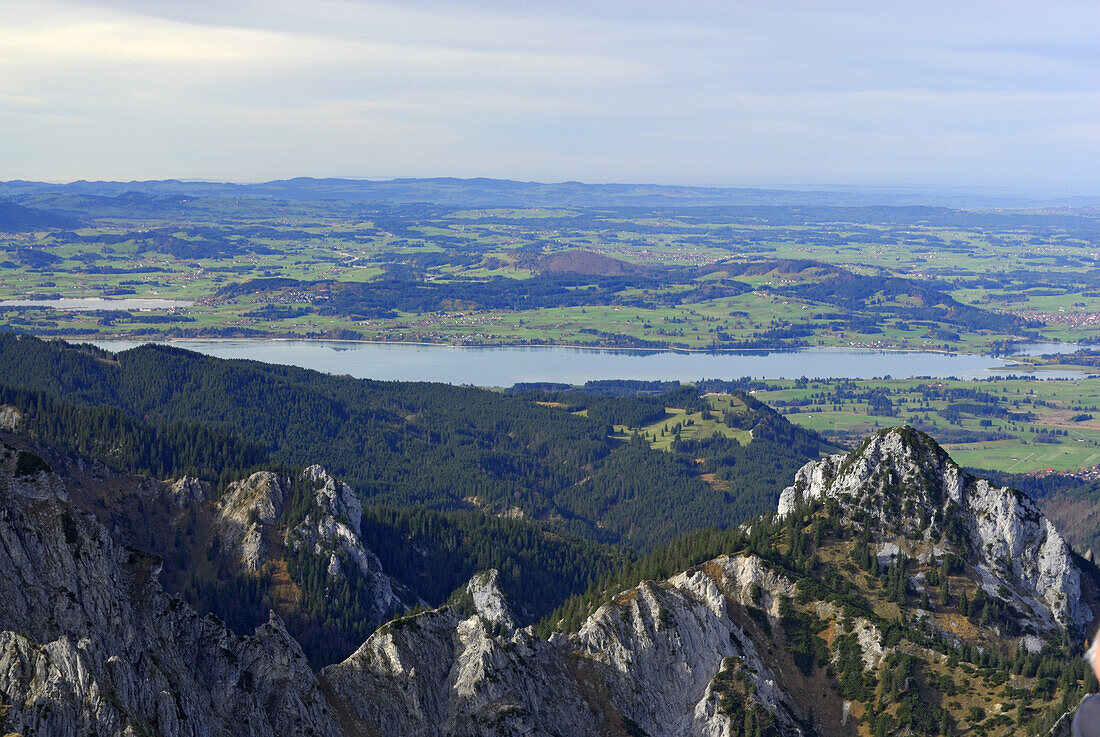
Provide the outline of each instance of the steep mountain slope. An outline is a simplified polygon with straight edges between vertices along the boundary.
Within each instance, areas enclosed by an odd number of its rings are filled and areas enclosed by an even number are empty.
[[[878,433],[852,453],[809,463],[781,496],[781,513],[757,519],[750,528],[719,533],[722,555],[684,548],[682,573],[593,597],[588,614],[576,629],[563,620],[548,639],[518,626],[494,571],[476,577],[450,605],[383,624],[351,657],[314,675],[275,615],[251,637],[237,637],[213,618],[201,619],[157,586],[155,558],[119,547],[93,518],[73,507],[63,481],[38,457],[5,447],[0,471],[0,639],[9,644],[0,663],[0,694],[9,705],[6,727],[30,734],[121,733],[222,734],[466,735],[821,735],[1042,735],[1095,684],[1075,652],[1099,605],[1096,569],[1073,555],[1028,498],[965,475],[929,437],[904,427]],[[228,489],[218,500],[216,525],[231,524],[240,535],[224,537],[238,567],[261,561],[288,495],[282,477],[260,473]],[[338,538],[322,530],[355,532],[343,512],[318,525],[320,509],[339,509],[342,488],[317,468],[303,474],[312,501],[292,503],[287,531],[304,529],[303,549]],[[205,493],[189,482],[170,486],[166,497],[185,505]],[[198,667],[176,660],[192,650],[201,656]],[[242,716],[229,732],[232,709]]]
[[[228,485],[220,495],[212,484],[188,477],[169,482],[117,473],[102,464],[35,443],[22,436],[0,433],[8,448],[42,457],[65,489],[67,501],[107,525],[116,543],[158,557],[158,575],[168,591],[179,596],[200,612],[218,615],[233,632],[246,633],[265,623],[274,609],[315,666],[339,660],[353,650],[376,626],[422,601],[382,570],[381,562],[362,537],[360,503],[347,485],[337,482],[317,465],[294,477],[261,470]]]
[[[376,554],[364,545],[361,528],[362,506],[349,485],[334,480],[322,467],[314,465],[306,469],[297,481],[305,484],[305,495],[298,491],[299,500],[294,498],[294,482],[271,472],[256,472],[243,481],[233,483],[216,503],[218,514],[217,535],[232,560],[238,560],[243,573],[254,574],[278,560],[281,549],[301,560],[312,559],[324,564],[327,578],[339,581],[350,575],[356,576],[369,597],[362,615],[376,623],[406,609],[415,601],[404,588],[384,573]],[[271,533],[278,535],[280,526],[283,530],[281,539],[271,540]],[[296,511],[287,509],[291,502],[298,502]]]
[[[181,597],[201,614],[214,613],[236,633],[247,633],[267,621],[270,609],[280,616],[315,668],[338,661],[354,651],[379,624],[414,607],[442,604],[478,570],[495,566],[507,571],[499,583],[516,601],[524,624],[534,620],[609,571],[623,558],[614,549],[560,536],[533,522],[489,517],[475,511],[444,514],[427,510],[371,510],[365,515],[354,490],[315,465],[296,472],[256,471],[220,489],[209,482],[187,476],[170,482],[115,472],[106,465],[3,430],[20,426],[19,412],[0,404],[0,441],[43,457],[65,485],[72,504],[101,520],[118,543],[157,555],[162,561],[160,578],[168,591]]]
[[[1012,489],[996,486],[963,472],[930,437],[905,427],[870,437],[853,454],[832,456],[805,466],[779,498],[779,516],[790,516],[805,501],[822,499],[836,502],[845,516],[866,518],[872,540],[895,555],[928,560],[948,553],[958,556],[980,576],[982,589],[994,596],[1004,588],[1017,595],[1009,604],[1024,617],[1024,624],[1043,630],[1065,627],[1080,629],[1094,618],[1080,598],[1081,574],[1065,541],[1033,500]]]
[[[601,604],[576,632],[541,640],[485,606],[484,582],[472,584],[473,617],[465,618],[453,607],[403,619],[378,631],[351,659],[322,671],[322,681],[341,702],[355,705],[344,719],[360,728],[395,734],[581,734],[718,735],[733,734],[1040,734],[1077,699],[1090,678],[1080,664],[1063,656],[1065,626],[1072,640],[1081,636],[1097,605],[1095,569],[1085,570],[1029,499],[965,475],[930,438],[905,428],[879,433],[853,453],[809,464],[782,496],[780,516],[755,522],[750,533],[728,537],[731,552],[662,582],[646,582]]]
[[[378,632],[346,662],[325,668],[321,678],[340,702],[352,705],[352,724],[381,733],[479,735],[491,731],[502,734],[728,734],[734,707],[721,708],[723,683],[735,680],[746,689],[738,707],[792,735],[812,734],[806,711],[776,685],[775,662],[767,663],[737,618],[732,616],[726,599],[710,577],[693,572],[659,585],[648,582],[598,611],[577,635],[546,640],[509,626],[507,614],[486,604],[500,598],[485,581],[470,582],[475,614],[465,619],[452,607],[392,623]],[[738,564],[726,558],[714,565],[726,565],[733,576]]]
[[[28,453],[4,446],[0,451],[0,673],[5,729],[30,735],[155,734],[339,735],[331,713],[299,646],[274,615],[251,636],[236,636],[214,617],[201,618],[177,598],[166,594],[156,581],[160,566],[158,558],[116,544],[100,525],[72,505],[59,478]]]

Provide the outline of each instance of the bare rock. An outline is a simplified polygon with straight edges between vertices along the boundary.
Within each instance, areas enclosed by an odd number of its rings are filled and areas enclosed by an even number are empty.
[[[955,552],[974,567],[990,595],[1009,595],[1033,625],[1047,632],[1065,626],[1081,629],[1092,620],[1092,613],[1081,601],[1081,573],[1066,542],[1030,498],[1011,488],[994,486],[963,471],[930,437],[907,427],[885,430],[869,438],[859,449],[808,463],[796,475],[794,484],[781,492],[778,515],[789,516],[806,500],[832,499],[844,509],[868,516],[877,535],[886,539],[923,539],[925,549]]]
[[[221,519],[221,533],[222,545],[238,557],[242,568],[247,573],[255,573],[263,566],[268,554],[264,541],[263,528],[274,524],[281,513],[285,498],[283,483],[275,473],[263,471],[254,473],[245,480],[231,484],[216,506]]]
[[[57,476],[43,473],[31,481],[14,478],[14,456],[0,461],[0,605],[0,688],[11,705],[4,724],[10,731],[63,737],[92,734],[109,735],[154,734],[167,736],[244,734],[256,737],[295,734],[336,737],[340,731],[298,644],[274,617],[250,636],[236,636],[214,617],[200,617],[178,598],[166,594],[157,581],[159,558],[116,545],[101,525],[69,504]]]

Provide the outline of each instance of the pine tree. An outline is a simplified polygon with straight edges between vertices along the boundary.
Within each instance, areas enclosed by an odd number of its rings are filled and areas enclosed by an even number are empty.
[[[942,709],[940,715],[940,725],[939,732],[942,737],[950,737],[953,733],[949,717],[949,713],[946,709]]]

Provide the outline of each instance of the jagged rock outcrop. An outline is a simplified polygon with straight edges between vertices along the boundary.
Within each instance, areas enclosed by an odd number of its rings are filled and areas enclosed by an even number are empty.
[[[806,713],[779,687],[777,677],[731,609],[750,583],[740,576],[760,562],[749,557],[719,558],[698,569],[676,576],[664,583],[645,582],[621,600],[599,608],[570,642],[577,653],[601,665],[611,703],[648,734],[687,735],[728,734],[729,720],[714,704],[714,683],[729,659],[738,662],[748,676],[748,698],[775,716],[781,734],[803,735]],[[773,601],[794,589],[790,583],[778,577],[768,595]],[[722,590],[728,587],[733,597]]]
[[[729,734],[730,718],[721,706],[722,680],[736,666],[749,684],[748,700],[773,714],[781,734],[807,735],[806,714],[778,685],[778,679],[733,611],[738,596],[758,589],[762,579],[775,586],[766,594],[771,601],[794,591],[791,583],[763,572],[758,559],[743,556],[721,559],[661,584],[647,582],[596,611],[577,634],[541,640],[530,629],[502,630],[501,623],[512,621],[492,572],[475,577],[467,590],[474,595],[475,614],[465,620],[451,607],[392,622],[370,638],[351,658],[322,670],[322,679],[341,702],[353,705],[358,729],[396,735],[479,735],[488,732],[505,735],[628,734],[704,736]]]
[[[451,606],[394,621],[377,630],[347,661],[322,670],[321,679],[340,702],[353,712],[353,728],[371,733],[425,737],[430,735],[537,734],[600,734],[602,723],[619,715],[601,713],[576,677],[579,663],[569,652],[535,636],[529,628],[505,631],[499,623],[512,621],[493,571],[476,577],[469,586],[476,609],[473,615],[465,619]]]
[[[102,526],[69,503],[59,477],[44,471],[21,477],[15,475],[15,452],[0,449],[0,639],[0,700],[9,705],[4,726],[8,731],[51,736],[156,734],[171,737],[190,735],[340,735],[340,731],[298,644],[274,616],[251,636],[236,636],[213,617],[200,617],[178,598],[166,594],[157,582],[159,559],[115,544]]]
[[[310,510],[302,521],[286,532],[285,545],[295,551],[305,547],[316,555],[328,558],[328,574],[333,577],[343,576],[345,563],[351,566],[363,579],[372,595],[371,618],[380,621],[406,610],[414,598],[401,586],[386,575],[376,554],[365,545],[361,537],[362,506],[354,491],[345,483],[337,481],[319,466],[314,465],[303,471],[303,478],[314,486],[314,508]]]
[[[565,650],[537,637],[528,628],[500,634],[488,619],[494,611],[479,611],[467,619],[449,607],[394,621],[379,630],[345,662],[323,669],[321,677],[330,691],[354,713],[354,728],[370,733],[426,737],[430,735],[539,734],[600,734],[602,723],[618,715],[601,713],[577,678],[578,661]]]
[[[216,506],[222,520],[221,531],[222,546],[240,559],[242,568],[247,573],[256,573],[266,561],[268,553],[264,540],[264,528],[274,526],[283,509],[285,494],[279,477],[271,472],[262,471],[254,473],[245,480],[231,483]]]
[[[512,613],[504,595],[498,586],[499,573],[495,568],[486,572],[477,574],[467,584],[466,590],[472,600],[474,608],[483,619],[493,625],[499,626],[509,630],[515,629],[516,624]]]
[[[23,413],[17,408],[11,405],[0,405],[0,430],[11,432],[17,432],[23,420]]]
[[[349,574],[360,577],[372,597],[369,619],[379,622],[405,610],[416,600],[406,589],[386,574],[376,554],[367,547],[361,537],[362,506],[356,494],[347,484],[337,481],[320,466],[314,465],[304,470],[299,481],[306,484],[310,502],[302,518],[288,521],[283,514],[289,504],[292,480],[268,471],[257,472],[242,481],[231,483],[215,506],[218,517],[217,532],[222,549],[236,561],[245,574],[255,574],[270,560],[279,556],[282,546],[293,552],[305,549],[326,561],[326,573],[333,580]]]
[[[919,540],[932,555],[954,552],[976,568],[989,595],[1009,593],[1035,626],[1047,630],[1057,627],[1083,628],[1093,618],[1090,610],[1081,603],[1081,573],[1067,544],[1032,499],[1011,488],[995,486],[964,472],[930,437],[908,427],[885,430],[867,439],[857,450],[811,462],[798,471],[794,484],[781,492],[778,514],[787,517],[805,500],[832,499],[849,514],[867,515],[877,539]]]
[[[927,437],[903,428],[878,434],[853,453],[807,464],[780,499],[787,525],[761,519],[753,533],[730,532],[737,554],[722,555],[661,581],[645,581],[598,606],[576,631],[541,638],[512,611],[495,569],[474,575],[454,605],[396,619],[380,627],[349,658],[313,674],[299,646],[274,614],[250,636],[235,635],[214,617],[201,617],[158,585],[159,558],[116,543],[92,515],[74,508],[65,481],[32,461],[17,475],[16,451],[0,447],[0,704],[12,704],[2,727],[30,734],[181,735],[469,736],[640,735],[651,737],[715,737],[760,732],[793,737],[847,737],[864,728],[863,717],[893,718],[916,713],[907,682],[918,667],[931,685],[948,672],[950,658],[976,658],[989,643],[1005,653],[1051,645],[1056,623],[1088,619],[1088,602],[1068,601],[1082,577],[1066,546],[1026,497],[967,476]],[[225,548],[237,551],[245,570],[260,570],[280,546],[324,556],[331,576],[362,575],[381,593],[375,614],[400,605],[403,592],[389,580],[361,539],[359,502],[351,490],[315,466],[294,480],[261,471],[234,485],[214,504],[204,483],[187,479],[160,488],[172,509],[206,509]],[[951,574],[953,591],[985,589],[1026,613],[1035,628],[1016,629],[1011,636],[946,604],[931,604],[924,584],[944,572],[933,560],[950,554],[967,562]],[[1000,683],[976,678],[970,687],[990,704]],[[937,717],[958,725],[967,707],[947,702]],[[963,650],[951,644],[955,626],[970,633]],[[914,732],[912,719],[898,734],[934,734],[940,723]],[[1013,675],[1012,689],[1033,688],[1029,675]],[[141,485],[130,499],[147,499]],[[811,513],[806,500],[823,500]]]
[[[181,509],[204,502],[207,498],[208,492],[208,485],[194,477],[185,476],[166,485],[164,493],[172,508]]]

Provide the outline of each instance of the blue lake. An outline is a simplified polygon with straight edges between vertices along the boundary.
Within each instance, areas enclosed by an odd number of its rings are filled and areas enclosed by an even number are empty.
[[[386,380],[427,381],[505,387],[521,382],[545,381],[578,384],[597,379],[627,379],[692,381],[704,378],[732,379],[747,376],[755,378],[870,378],[888,375],[899,379],[919,376],[973,378],[1003,375],[1012,361],[983,355],[814,348],[790,351],[696,352],[609,350],[562,347],[496,347],[476,348],[433,345],[281,340],[180,340],[170,344],[220,358],[245,359],[303,367],[339,375]],[[98,341],[94,344],[112,351],[126,350],[141,343],[126,341]],[[1028,353],[1066,352],[1076,346],[1043,345],[1029,347]],[[1078,378],[1082,373],[1045,371],[1035,374],[1044,378]]]

